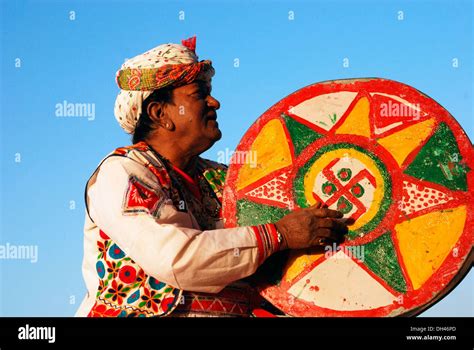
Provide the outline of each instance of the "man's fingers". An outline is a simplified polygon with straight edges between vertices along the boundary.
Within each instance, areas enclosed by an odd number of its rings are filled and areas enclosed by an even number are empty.
[[[337,242],[341,239],[340,235],[329,229],[325,228],[322,228],[317,231],[315,239],[313,239],[313,241],[320,245],[323,244],[330,244],[333,242]]]
[[[332,240],[336,240],[338,237],[338,235],[333,231],[329,229],[325,228],[322,228],[317,231],[317,236],[319,237],[328,238]]]
[[[351,217],[344,220],[344,221],[346,225],[352,225],[354,224],[356,220],[353,218]]]
[[[348,233],[348,227],[346,223],[337,219],[333,219],[333,230],[337,231],[339,234],[344,235]]]
[[[327,217],[332,218],[341,218],[343,217],[343,213],[339,211],[333,210],[326,208],[315,208],[313,209],[311,208],[312,213],[316,216],[319,217],[323,218]]]
[[[318,227],[322,228],[326,228],[330,229],[334,228],[336,224],[334,219],[332,218],[326,217],[328,218],[322,218],[318,220]]]
[[[338,240],[348,233],[348,228],[346,224],[338,219],[328,218],[321,218],[323,219],[319,219],[318,224],[319,229],[324,231],[329,230],[334,233],[337,237]]]

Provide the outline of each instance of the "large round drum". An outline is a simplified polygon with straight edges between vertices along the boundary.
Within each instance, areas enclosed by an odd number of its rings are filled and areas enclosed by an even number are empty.
[[[288,96],[266,111],[250,128],[241,140],[231,161],[224,194],[223,209],[226,227],[253,225],[277,221],[291,211],[321,202],[355,220],[343,244],[276,254],[267,260],[258,273],[260,295],[290,316],[382,316],[413,315],[425,309],[446,294],[467,272],[472,260],[473,220],[474,153],[472,144],[456,120],[438,103],[410,86],[384,79],[349,79],[318,83],[304,88]]]

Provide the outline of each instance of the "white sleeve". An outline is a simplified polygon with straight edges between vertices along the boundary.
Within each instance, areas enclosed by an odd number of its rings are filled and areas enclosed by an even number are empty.
[[[191,291],[216,293],[230,283],[253,274],[262,260],[260,242],[254,227],[245,227],[202,231],[192,228],[190,214],[178,211],[173,205],[171,200],[165,195],[153,174],[146,168],[133,160],[123,157],[114,156],[109,158],[100,166],[95,182],[88,189],[88,205],[90,217],[101,230],[105,233],[131,258],[148,274],[161,281],[183,290]],[[132,178],[139,181],[152,189],[158,196],[159,214],[155,215],[148,213],[131,213],[124,210],[124,205]]]

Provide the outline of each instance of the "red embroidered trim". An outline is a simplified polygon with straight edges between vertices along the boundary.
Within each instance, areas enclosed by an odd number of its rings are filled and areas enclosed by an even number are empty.
[[[272,236],[273,243],[275,251],[281,250],[280,249],[280,247],[281,243],[278,238],[278,232],[275,225],[273,224],[266,224],[266,226],[268,230]]]
[[[192,292],[186,292],[184,293],[180,302],[171,316],[176,315],[190,313],[206,315],[227,316],[249,316],[251,309],[251,304],[253,289],[246,287],[241,287],[233,285],[229,285],[220,292],[216,294]]]
[[[258,262],[260,265],[264,261],[266,257],[265,254],[262,240],[258,227],[255,226],[251,226],[252,230],[254,231],[257,242],[258,254]]]
[[[254,226],[251,227],[253,230],[256,236],[259,255],[259,264],[264,263],[262,262],[272,254],[280,249],[280,244],[278,240],[278,234],[275,225],[270,223],[271,224],[266,224]]]

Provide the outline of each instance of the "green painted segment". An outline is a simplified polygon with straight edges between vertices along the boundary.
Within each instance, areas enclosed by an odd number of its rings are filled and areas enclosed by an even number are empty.
[[[351,193],[357,198],[359,198],[363,196],[365,192],[364,188],[358,183],[351,188]]]
[[[238,226],[252,226],[260,224],[273,223],[279,220],[291,211],[281,208],[255,203],[244,199],[237,202],[238,222]]]
[[[324,136],[302,124],[296,121],[289,116],[283,115],[285,122],[294,146],[295,155],[299,155],[306,147],[319,138]]]
[[[307,162],[300,170],[299,169],[297,176],[296,176],[293,184],[294,196],[295,200],[299,207],[306,208],[310,206],[310,204],[307,200],[305,195],[304,182],[305,176],[310,167]]]
[[[363,260],[364,264],[372,271],[386,282],[391,287],[396,291],[404,293],[407,289],[406,283],[398,261],[393,241],[392,241],[390,232],[389,232],[382,235],[373,241],[359,248],[363,248],[363,258],[356,256],[359,260]],[[357,249],[354,251],[358,252],[362,253],[361,249]]]
[[[378,157],[369,151],[353,144],[345,143],[340,143],[336,144],[331,144],[320,148],[306,164],[300,168],[296,177],[293,183],[293,187],[296,203],[303,208],[309,207],[310,205],[305,196],[304,183],[305,176],[307,175],[309,170],[316,160],[320,158],[324,154],[330,151],[343,148],[351,148],[363,153],[372,159],[376,165],[383,179],[385,188],[384,195],[381,201],[379,210],[375,216],[368,223],[354,231],[350,229],[347,235],[347,238],[352,239],[363,236],[369,232],[376,228],[385,215],[392,202],[392,184],[390,175],[385,166]]]
[[[470,169],[464,164],[455,138],[452,132],[446,123],[441,123],[433,135],[419,152],[414,160],[405,171],[405,173],[414,177],[424,180],[442,185],[452,190],[458,190],[467,191],[467,179],[466,175]]]
[[[351,179],[352,175],[352,173],[351,169],[347,168],[341,168],[337,173],[337,177],[341,180],[345,182]]]
[[[341,196],[338,200],[337,205],[337,210],[345,214],[349,213],[353,208],[353,204],[347,199],[346,200],[345,196]]]
[[[337,189],[335,185],[335,184],[332,183],[328,181],[326,181],[322,186],[322,192],[329,196],[333,194]]]

